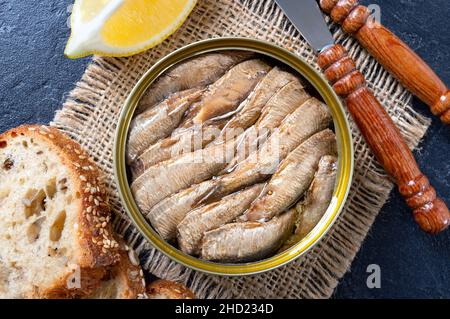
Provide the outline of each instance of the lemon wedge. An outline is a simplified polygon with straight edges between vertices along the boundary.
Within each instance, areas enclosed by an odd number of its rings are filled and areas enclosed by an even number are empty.
[[[72,32],[65,50],[65,55],[71,58],[78,58],[93,54],[108,56],[129,56],[146,50],[160,43],[178,29],[185,20],[196,4],[197,0],[76,0],[74,4],[71,19],[71,26]]]

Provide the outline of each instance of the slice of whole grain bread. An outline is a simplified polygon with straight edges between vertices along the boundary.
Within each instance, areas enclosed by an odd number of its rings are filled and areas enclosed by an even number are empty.
[[[119,260],[118,243],[114,240],[110,224],[110,212],[107,201],[107,197],[98,168],[78,144],[56,129],[43,126],[25,125],[0,134],[0,298],[56,298],[83,297],[93,292],[99,285],[109,266]]]

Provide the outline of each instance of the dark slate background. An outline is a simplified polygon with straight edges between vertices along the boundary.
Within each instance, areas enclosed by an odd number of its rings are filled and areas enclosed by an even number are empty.
[[[64,58],[63,51],[69,32],[67,25],[71,0],[39,1],[0,0],[0,103],[2,110],[0,114],[0,131],[25,123],[48,123],[82,74],[90,59],[85,59],[74,61]],[[450,298],[450,231],[436,236],[426,235],[417,228],[397,191],[394,191],[388,204],[384,207],[357,256],[350,270],[341,281],[334,295],[335,298]],[[450,45],[447,20],[450,15],[450,3],[446,0],[374,0],[362,1],[365,5],[372,3],[381,5],[382,11],[382,22],[405,41],[430,64],[448,86],[450,80],[450,71],[447,65],[449,59]],[[427,174],[441,196],[450,204],[450,164],[448,160],[450,152],[450,129],[434,119],[431,127],[421,145],[421,150],[414,152],[423,171]],[[371,264],[378,264],[381,268],[381,289],[370,289],[366,287],[367,267]],[[432,116],[427,107],[415,99],[414,105],[422,114]]]

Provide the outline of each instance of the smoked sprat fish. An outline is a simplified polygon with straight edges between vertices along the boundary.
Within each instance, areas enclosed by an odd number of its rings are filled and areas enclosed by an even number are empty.
[[[153,108],[146,111],[140,114],[133,119],[130,125],[130,129],[127,147],[127,152],[128,162],[130,163],[143,153],[148,147],[157,141],[170,135],[175,128],[179,125],[184,114],[191,104],[201,97],[203,90],[194,89],[191,89],[174,94]]]
[[[260,182],[269,176],[264,172],[272,170],[278,165],[279,158],[274,159],[264,156],[269,152],[270,148],[266,146],[266,150],[260,153],[261,162],[257,163],[258,157],[256,156],[248,160],[248,165],[237,169],[230,174],[193,186],[186,190],[178,192],[156,204],[146,215],[160,235],[167,240],[174,238],[176,226],[192,208],[192,205],[199,203],[203,200],[207,201],[218,200],[222,197],[242,188]],[[293,149],[304,139],[316,132],[327,127],[332,120],[327,107],[316,99],[312,99],[302,104],[303,110],[298,109],[286,118],[285,124],[281,126],[278,138],[283,141],[281,152],[283,156]],[[166,148],[163,144],[154,144],[163,147],[152,149],[146,152],[138,162],[141,167],[132,167],[133,173],[137,176],[143,173],[145,169],[155,164],[152,160],[159,157],[169,156],[167,149],[179,142],[178,138],[172,142],[168,143]],[[211,147],[217,145],[212,142]],[[164,143],[171,139],[166,139]],[[239,160],[234,163],[239,164]],[[238,114],[242,113],[244,108]],[[267,169],[268,166],[273,168]]]
[[[337,158],[334,156],[326,155],[320,159],[318,169],[310,186],[304,200],[298,203],[296,207],[298,214],[295,232],[283,246],[282,250],[286,249],[300,241],[303,238],[315,227],[325,213],[328,208],[332,198],[336,180],[337,166]]]
[[[225,172],[231,172],[237,163],[243,160],[264,143],[267,138],[282,122],[285,118],[310,98],[309,94],[304,90],[304,85],[297,79],[293,79],[275,94],[271,98],[265,105],[261,112],[261,114],[256,123],[245,131],[239,138],[238,145],[238,156],[229,164],[225,170]]]
[[[296,234],[301,238],[307,235],[319,221],[329,206],[333,193],[336,180],[337,168],[337,158],[334,156],[324,156],[320,161],[318,170],[315,175],[314,179],[309,189],[305,200],[297,205],[296,208],[299,214],[298,221],[298,225],[296,229]]]
[[[247,98],[239,107],[240,111],[227,123],[221,135],[224,136],[227,134],[227,130],[238,129],[246,129],[256,123],[261,114],[261,112],[269,100],[288,84],[293,81],[298,81],[297,77],[290,73],[282,70],[278,67],[274,67],[257,85]]]
[[[191,210],[200,205],[203,199],[208,199],[211,197],[208,195],[214,193],[214,189],[218,187],[218,179],[211,179],[192,186],[176,193],[164,199],[154,206],[146,215],[157,232],[166,240],[173,240],[176,236],[176,227]],[[227,193],[222,195],[224,196],[230,194]]]
[[[328,127],[332,118],[327,106],[315,98],[310,98],[292,113],[284,119],[278,131],[274,132],[264,144],[263,147],[238,164],[231,173],[219,177],[214,188],[202,201],[210,201],[216,199],[233,192],[239,189],[265,180],[273,173],[280,162],[293,150],[300,144],[314,134]]]
[[[202,238],[204,233],[222,226],[227,223],[231,222],[245,211],[253,201],[261,192],[263,188],[263,184],[257,184],[249,188],[230,195],[217,202],[198,208],[190,212],[181,222],[177,227],[178,233],[178,242],[182,251],[189,254],[198,254]]]
[[[210,85],[199,102],[195,103],[181,124],[181,128],[189,127],[195,124],[200,124],[210,119],[235,111],[239,105],[250,93],[261,79],[270,71],[271,67],[263,61],[258,59],[251,59],[238,64],[225,73],[219,80]]]
[[[162,200],[158,203],[145,215],[152,225],[162,238],[168,241],[172,240],[176,238],[176,232],[178,224],[183,220],[187,213],[195,207],[199,198],[210,191],[214,185],[214,180],[208,180],[201,183],[193,185],[186,189],[180,191]]]
[[[269,71],[271,67],[260,59],[253,59],[241,63],[231,68],[225,75],[208,87],[198,102],[193,104],[177,129],[173,132],[173,136],[167,140],[161,142],[165,148],[163,149],[158,149],[159,145],[149,146],[159,139],[150,139],[146,144],[149,149],[142,151],[139,155],[145,152],[145,156],[138,159],[138,163],[133,163],[133,172],[136,177],[148,167],[166,159],[171,158],[176,148],[181,148],[184,152],[188,147],[189,151],[194,151],[202,147],[212,141],[212,139],[206,143],[206,139],[198,145],[191,142],[189,136],[186,140],[184,136],[197,133],[191,129],[194,127],[198,131],[202,132],[204,123],[215,118],[231,112],[235,112],[239,105],[249,94],[257,84]],[[214,126],[220,129],[225,119],[221,119],[216,123],[209,123],[208,126]],[[167,144],[167,142],[175,142],[172,144]]]
[[[312,136],[300,145],[286,157],[268,183],[263,195],[254,201],[249,209],[243,216],[243,220],[256,221],[266,221],[281,213],[293,205],[307,189],[311,183],[321,157],[330,154],[335,155],[337,151],[336,137],[331,130],[327,129]]]
[[[280,125],[280,124],[285,118],[285,117],[293,112],[311,97],[306,91],[303,83],[298,79],[294,79],[275,94],[267,103],[262,110],[261,115],[257,121],[255,127],[258,129],[265,128],[272,130]]]
[[[156,82],[151,85],[142,98],[137,109],[138,114],[153,106],[173,93],[188,89],[205,87],[217,80],[229,69],[235,65],[255,55],[250,52],[244,52],[228,51],[230,52],[213,53],[205,54],[198,57],[192,58],[173,67],[163,74]]]
[[[293,231],[296,217],[296,210],[292,209],[280,215],[265,223],[253,222],[245,222],[228,224],[216,229],[205,233],[202,241],[201,252],[201,258],[207,260],[226,262],[248,262],[258,260],[266,257],[277,250]]]
[[[233,104],[232,109],[237,107],[234,111],[235,115],[229,118],[224,118],[208,119],[201,125],[194,125],[189,127],[190,120],[185,123],[188,127],[178,130],[171,136],[152,145],[140,156],[132,163],[131,167],[134,178],[138,177],[147,168],[160,162],[182,154],[186,152],[191,152],[204,147],[212,142],[219,143],[223,142],[227,138],[233,138],[239,135],[240,130],[242,131],[255,123],[259,116],[263,108],[273,95],[289,83],[295,81],[299,84],[299,80],[292,74],[275,67],[259,82],[247,98],[238,106]],[[226,90],[217,92],[217,94],[227,95]],[[251,60],[241,64],[253,62],[258,60]],[[230,73],[241,65],[239,65],[228,72]],[[209,106],[199,104],[200,106],[206,108]],[[196,143],[195,140],[201,140],[201,143]],[[296,97],[291,97],[292,102]],[[289,108],[285,107],[288,113]],[[214,86],[219,86],[215,82]]]
[[[273,61],[250,52],[222,51],[218,53],[207,53],[183,61],[165,71],[146,91],[140,101],[130,127],[126,157],[132,176],[131,191],[141,212],[161,237],[186,253],[206,260],[228,263],[250,262],[268,257],[293,245],[310,232],[326,211],[333,193],[336,176],[336,137],[329,128],[333,118],[328,106],[309,94],[306,83],[300,76],[283,66],[273,66]]]
[[[225,124],[227,120],[222,120],[220,121],[215,121],[210,124],[196,125],[181,132],[178,132],[170,137],[168,137],[157,142],[152,145],[141,155],[131,163],[131,169],[133,176],[133,180],[140,176],[146,169],[160,162],[188,153],[201,149],[214,140],[220,135],[221,129]]]

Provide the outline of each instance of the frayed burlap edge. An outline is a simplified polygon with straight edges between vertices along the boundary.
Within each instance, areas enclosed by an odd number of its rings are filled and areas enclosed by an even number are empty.
[[[311,49],[274,3],[269,0],[259,1],[203,0],[197,6],[186,22],[175,34],[158,46],[142,54],[128,58],[104,58],[94,57],[83,76],[69,96],[62,109],[58,111],[52,123],[78,141],[87,149],[105,173],[112,208],[115,213],[114,226],[139,253],[144,269],[159,277],[178,281],[187,284],[201,298],[326,298],[331,295],[339,280],[347,270],[379,211],[388,198],[393,185],[377,163],[354,124],[350,120],[355,148],[355,167],[354,180],[347,203],[336,223],[324,239],[307,254],[286,266],[260,275],[230,278],[202,274],[175,263],[153,248],[133,227],[120,202],[113,174],[113,145],[116,125],[121,108],[127,96],[142,74],[161,57],[184,45],[206,38],[225,36],[241,36],[261,39],[275,43],[296,53],[317,69],[316,58]],[[410,94],[351,38],[346,35],[335,25],[331,24],[331,29],[337,42],[346,47],[367,79],[370,87],[392,117],[411,148],[415,148],[425,133],[430,121],[413,110],[409,104]]]

